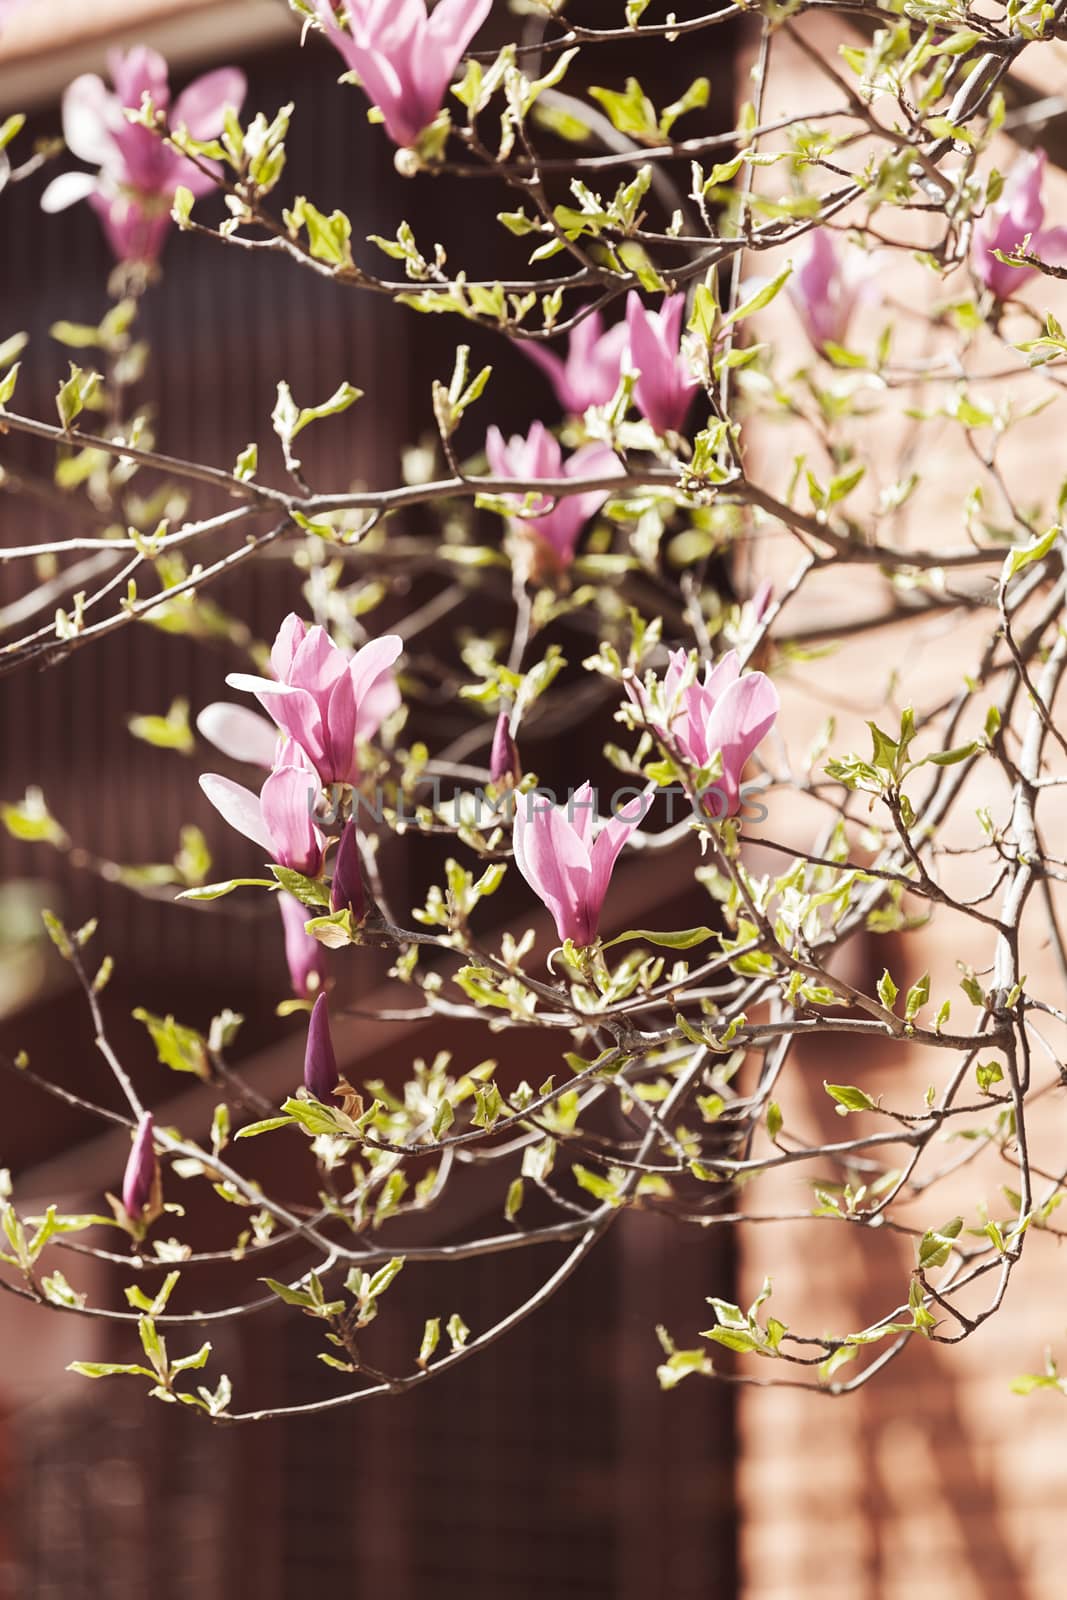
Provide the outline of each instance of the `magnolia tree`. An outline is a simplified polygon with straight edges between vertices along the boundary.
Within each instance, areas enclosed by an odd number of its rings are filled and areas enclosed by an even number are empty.
[[[680,1350],[662,1328],[661,1383],[721,1375],[846,1393],[867,1382],[915,1340],[965,1340],[1002,1307],[1024,1250],[1042,1250],[1067,1172],[1030,1158],[1027,1125],[1054,1106],[1064,951],[1054,901],[1065,867],[1044,827],[1065,742],[1053,709],[1067,662],[1059,509],[1026,477],[1034,383],[1058,400],[1067,338],[1041,300],[1067,272],[1067,229],[1045,224],[1042,150],[1003,160],[1004,89],[1019,58],[1055,52],[1065,4],[819,5],[820,33],[806,33],[803,0],[662,16],[655,0],[605,6],[596,28],[568,20],[565,0],[529,0],[521,20],[475,0],[296,0],[293,49],[334,47],[349,115],[395,147],[398,171],[453,198],[489,174],[515,198],[497,222],[529,255],[520,281],[485,276],[473,237],[461,265],[404,222],[392,238],[355,238],[351,218],[286,191],[286,136],[301,107],[249,106],[238,69],[210,71],[172,99],[164,60],[138,47],[69,85],[42,210],[89,203],[116,257],[109,311],[73,342],[100,353],[100,369],[74,363],[57,396],[58,422],[18,409],[20,333],[3,344],[2,430],[53,442],[60,486],[108,506],[104,534],[3,548],[3,562],[30,575],[45,554],[56,569],[38,603],[56,618],[0,648],[3,673],[48,668],[115,632],[211,605],[212,584],[280,553],[320,578],[197,714],[141,719],[141,735],[213,763],[211,745],[245,767],[244,782],[203,770],[205,800],[259,849],[258,875],[210,884],[204,862],[187,861],[181,901],[275,900],[293,989],[278,1010],[307,1015],[304,1081],[270,1105],[227,1059],[236,1019],[217,1017],[208,1036],[140,1010],[159,1053],[158,1103],[173,1069],[196,1072],[218,1096],[211,1133],[156,1121],[109,1036],[109,961],[92,952],[94,928],[47,927],[85,992],[86,1036],[109,1065],[115,1093],[94,1106],[23,1056],[6,1067],[131,1135],[130,1159],[100,1215],[34,1214],[3,1175],[3,1290],[55,1313],[116,1320],[132,1344],[123,1364],[75,1363],[89,1377],[128,1373],[160,1397],[238,1422],[287,1409],[235,1393],[198,1326],[256,1314],[311,1315],[335,1390],[301,1409],[329,1409],[412,1388],[486,1349],[546,1301],[636,1205],[705,1229],[777,1217],[786,1176],[792,1217],[869,1238],[891,1229],[911,1255],[877,1320],[862,1328],[789,1327],[765,1309],[712,1297],[702,1346]],[[166,249],[177,228],[257,269],[259,253],[456,325],[456,362],[424,398],[437,430],[436,469],[369,489],[308,488],[296,450],[301,431],[359,401],[351,384],[306,407],[281,382],[270,421],[285,479],[254,443],[231,465],[163,454],[123,370],[143,297],[167,295]],[[861,747],[838,743],[833,722],[805,753],[778,696],[813,669],[789,617],[819,582],[825,638],[940,616],[967,627],[957,675],[871,722]],[[539,1082],[440,1056],[385,1088],[347,1081],[335,1053],[338,972],[386,951],[398,999],[381,1018],[439,1017],[539,1036]],[[463,575],[451,663],[471,724],[460,744],[434,749],[405,738],[406,652],[427,621],[414,613],[381,632],[345,583],[404,566]],[[421,1346],[390,1334],[388,1290],[402,1267],[413,1295],[421,1261],[461,1262],[506,1250],[545,1262],[536,1292],[493,1326],[469,1328],[453,1305],[420,1307]],[[819,1144],[789,1126],[797,1051],[831,1033],[923,1073],[892,1073],[883,1093],[826,1082],[838,1136]],[[559,406],[508,438],[495,420],[492,370],[471,371],[463,323],[488,330],[547,374]],[[618,734],[553,792],[524,760],[524,728],[554,709],[576,729],[606,699]],[[632,854],[706,895],[707,924],[626,929],[612,906]],[[691,71],[746,14],[744,103],[718,108],[728,132],[682,137],[716,89]],[[931,924],[975,952],[950,995],[902,978],[899,954]],[[959,431],[974,468],[948,515],[918,448],[933,417]],[[497,1216],[479,1238],[446,1244],[442,1202],[474,1167],[495,1184]],[[445,879],[417,906],[399,904],[389,865],[426,836],[453,842]],[[266,1285],[207,1315],[176,1309],[201,1266],[222,1256]],[[183,1239],[181,1195],[199,1181],[232,1202],[229,1245],[203,1253]],[[819,108],[770,117],[765,88],[785,48],[820,82]],[[247,1157],[276,1141],[305,1155],[312,1206],[250,1176]],[[135,521],[160,481],[206,488],[218,507],[200,521]],[[68,850],[67,834],[35,790],[3,813],[15,836]],[[900,980],[847,981],[849,941],[893,934]],[[501,930],[489,899],[506,875],[555,944]],[[87,1255],[125,1268],[127,1307],[90,1303],[75,1269]],[[1033,913],[1055,986],[1027,978],[1021,930]],[[29,181],[46,156],[19,153],[20,118],[2,129],[12,180]],[[481,595],[511,598],[508,637],[476,630]],[[803,441],[796,465],[761,442],[779,421]],[[95,591],[75,588],[84,551],[112,558]],[[869,574],[880,606],[858,622],[847,597]],[[723,563],[756,576],[741,601],[722,597]],[[639,79],[652,57],[675,98],[657,106]],[[783,844],[761,828],[771,812],[809,819]],[[873,405],[890,442],[875,459],[860,441]],[[787,317],[806,339],[806,357],[764,334]],[[894,305],[900,264],[932,289]],[[907,414],[919,433],[897,451],[891,424]],[[599,77],[604,45],[631,75]],[[956,1216],[943,1215],[937,1185],[950,1176]],[[694,1310],[723,1285],[693,1283]],[[895,354],[901,321],[922,334]],[[1054,1365],[1021,1383],[1057,1385]],[[618,776],[594,789],[593,762]]]

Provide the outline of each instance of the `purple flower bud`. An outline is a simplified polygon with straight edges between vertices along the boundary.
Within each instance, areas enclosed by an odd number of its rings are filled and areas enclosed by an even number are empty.
[[[774,600],[774,587],[770,579],[764,579],[757,588],[751,600],[753,619],[758,625],[763,619]]]
[[[305,1087],[315,1099],[330,1105],[333,1091],[340,1080],[330,1033],[327,1002],[325,994],[320,994],[314,1005],[309,1024],[305,1060],[304,1077]]]
[[[153,1143],[154,1122],[151,1113],[145,1113],[141,1118],[126,1167],[122,1187],[122,1200],[124,1208],[132,1221],[139,1223],[145,1220],[147,1211],[155,1209],[154,1202],[158,1201],[159,1167]]]
[[[499,716],[493,736],[490,760],[490,779],[492,783],[499,786],[510,780],[516,784],[521,777],[522,772],[519,754],[510,730],[510,714],[505,710]]]
[[[330,905],[333,912],[344,910],[350,911],[355,922],[362,922],[366,915],[367,906],[361,872],[357,830],[354,822],[350,820],[346,823],[338,846],[330,892]]]

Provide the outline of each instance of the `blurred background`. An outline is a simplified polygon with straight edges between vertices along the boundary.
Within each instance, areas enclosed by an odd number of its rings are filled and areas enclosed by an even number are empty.
[[[1012,1398],[1009,1377],[1040,1362],[1033,1331],[1067,1323],[1062,1280],[1022,1269],[1011,1308],[959,1351],[916,1345],[878,1382],[848,1399],[691,1379],[671,1394],[658,1391],[656,1321],[689,1346],[709,1320],[704,1298],[751,1299],[770,1263],[791,1324],[835,1308],[835,1326],[862,1327],[898,1297],[910,1263],[890,1246],[875,1255],[819,1228],[737,1246],[728,1226],[692,1232],[635,1212],[539,1314],[482,1356],[410,1395],[311,1418],[222,1430],[143,1398],[133,1382],[90,1383],[63,1373],[70,1359],[127,1359],[130,1330],[0,1302],[0,1596],[66,1600],[301,1595],[317,1584],[351,1596],[527,1596],[750,1600],[1054,1600],[1059,1594],[1067,1441],[1060,1397]],[[126,717],[219,698],[224,674],[243,664],[234,635],[203,642],[131,628],[45,672],[0,680],[0,799],[40,784],[56,816],[92,858],[71,859],[0,836],[0,1046],[88,1096],[110,1093],[70,972],[36,934],[43,903],[74,925],[98,915],[117,970],[105,997],[113,1042],[153,1102],[161,1075],[134,1004],[203,1028],[225,1006],[246,1017],[235,1059],[262,1093],[276,1098],[299,1080],[304,1026],[273,1016],[286,977],[276,922],[223,901],[212,916],[106,882],[93,862],[168,862],[187,821],[204,829],[220,878],[247,860],[196,791],[196,770],[131,739]],[[141,315],[154,354],[143,385],[163,450],[224,465],[265,428],[279,378],[312,404],[349,378],[369,394],[358,411],[308,437],[307,470],[314,486],[396,483],[402,449],[430,430],[429,381],[448,375],[459,336],[516,381],[493,383],[493,416],[505,430],[556,414],[541,376],[476,331],[341,289],[279,258],[254,258],[175,231]],[[0,113],[29,112],[25,141],[58,133],[61,91],[79,71],[104,71],[107,49],[150,42],[169,58],[174,89],[210,66],[237,63],[249,76],[248,113],[297,102],[282,196],[302,193],[352,216],[355,236],[392,235],[402,217],[464,259],[485,220],[485,251],[514,265],[489,223],[501,200],[493,184],[456,210],[448,182],[405,183],[354,92],[336,87],[339,59],[317,38],[298,49],[299,28],[282,0],[34,0],[0,35]],[[42,221],[38,197],[53,168],[2,196],[1,337],[25,328],[32,340],[17,399],[23,412],[48,418],[68,354],[47,335],[57,318],[96,324],[107,307],[108,248],[87,206]],[[95,1210],[119,1181],[128,1142],[8,1078],[0,1150],[22,1202]],[[216,1356],[242,1397],[301,1404],[338,1388],[314,1359],[314,1329],[301,1317],[268,1314],[210,1329]],[[419,1267],[419,1291],[478,1330],[530,1293],[549,1268],[525,1250],[456,1268]],[[399,1029],[354,1020],[337,1040],[349,1078],[402,1082],[414,1057],[452,1048],[461,1067],[475,1064],[485,1045],[460,1024],[413,1022]],[[751,57],[742,27],[713,31],[713,60],[650,58],[641,80],[658,101],[706,71],[715,91],[699,132],[732,126]],[[299,579],[283,560],[259,562],[211,597],[254,638],[268,638],[299,595]],[[668,900],[682,917],[693,891],[688,864],[637,864],[620,885],[631,927]],[[0,493],[2,542],[63,538],[73,513],[57,496]],[[500,1216],[500,1196],[474,1173],[435,1221],[435,1239],[475,1238]],[[811,1131],[827,1123],[820,1080],[863,1081],[840,1047],[823,1044],[809,1058]],[[1,490],[51,478],[51,451],[0,438]],[[585,760],[581,736],[543,728],[529,764],[567,779]],[[258,1273],[204,1268],[190,1305],[206,1310],[241,1298]],[[201,1136],[210,1122],[213,1095],[169,1089],[156,1116]],[[122,1304],[123,1269],[73,1257],[64,1270],[99,1303]],[[827,693],[847,677],[858,702],[881,681],[867,640],[827,670]],[[205,1250],[233,1238],[233,1215],[198,1199],[189,1185],[190,1227]],[[414,707],[414,722],[438,742],[461,723],[447,683]],[[0,566],[2,640],[25,632],[25,574]],[[507,1035],[509,1075],[544,1078],[536,1042]],[[804,60],[785,51],[778,99],[815,94]],[[604,51],[581,79],[621,87],[631,61]],[[893,960],[884,938],[852,949],[858,982]],[[385,973],[367,957],[347,986],[368,1004]],[[410,611],[420,594],[390,593],[374,628]],[[592,22],[622,8],[587,2],[568,13]],[[500,40],[516,25],[502,4],[489,24]],[[708,915],[701,892],[687,921]],[[957,670],[947,648],[936,670]]]

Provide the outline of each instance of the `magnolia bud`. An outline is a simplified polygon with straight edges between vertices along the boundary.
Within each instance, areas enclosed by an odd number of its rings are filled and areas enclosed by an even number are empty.
[[[768,579],[764,579],[759,585],[753,595],[751,603],[754,622],[758,624],[763,620],[774,599],[774,588],[772,582]]]
[[[510,781],[516,784],[522,776],[522,770],[518,751],[511,734],[509,722],[509,712],[503,711],[498,718],[492,743],[490,762],[490,779],[493,784],[500,786]]]
[[[362,878],[356,826],[350,819],[344,827],[337,850],[330,893],[330,905],[333,912],[344,910],[350,911],[355,922],[362,922],[366,915],[366,900]]]
[[[153,1140],[154,1124],[151,1113],[145,1113],[141,1118],[126,1167],[122,1187],[122,1204],[130,1220],[136,1223],[151,1221],[160,1212],[160,1171]]]
[[[314,1005],[309,1023],[305,1058],[304,1079],[305,1087],[314,1098],[326,1104],[331,1102],[333,1091],[340,1080],[330,1033],[329,1020],[326,996],[321,993]]]

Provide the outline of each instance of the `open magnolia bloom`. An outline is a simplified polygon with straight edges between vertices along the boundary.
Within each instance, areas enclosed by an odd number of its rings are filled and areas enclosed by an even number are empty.
[[[311,0],[324,30],[379,110],[390,138],[399,146],[411,146],[440,112],[451,77],[474,35],[489,14],[492,0],[440,0],[429,16],[425,0],[339,0]]]
[[[171,105],[167,63],[158,52],[140,45],[128,52],[112,51],[107,58],[115,92],[111,92],[96,74],[85,74],[72,81],[63,98],[63,135],[72,154],[96,168],[96,172],[67,172],[54,179],[45,190],[40,204],[46,212],[57,212],[86,198],[100,218],[115,255],[120,261],[156,262],[170,221],[170,212],[177,189],[182,185],[198,196],[214,188],[215,163],[196,164],[165,144],[157,133],[128,119],[126,112],[139,110],[146,95],[174,130],[184,129],[196,140],[208,140],[221,131],[226,108],[239,109],[246,93],[245,75],[236,68],[221,68],[196,79]]]
[[[230,674],[226,681],[232,687],[253,692],[282,732],[298,745],[324,784],[356,782],[356,740],[371,738],[401,700],[391,669],[404,648],[398,635],[386,635],[365,645],[351,657],[331,640],[321,625],[309,629],[292,613],[281,626],[270,655],[274,679],[245,674]]]
[[[506,440],[494,424],[487,433],[486,450],[491,471],[497,477],[529,481],[614,475],[622,470],[617,457],[608,447],[594,442],[580,447],[564,463],[560,443],[539,420],[532,425],[526,437],[516,434]],[[580,530],[609,497],[605,489],[592,489],[584,493],[558,497],[554,505],[549,497],[537,496],[528,512],[516,496],[516,511],[522,511],[508,522],[512,533],[535,541],[551,566],[562,568],[572,563]]]
[[[774,683],[761,671],[741,675],[738,654],[730,650],[716,665],[706,664],[703,681],[687,681],[691,660],[683,650],[671,652],[668,668],[654,698],[646,685],[630,677],[625,685],[630,698],[671,753],[693,768],[706,770],[719,758],[722,772],[701,795],[705,809],[715,820],[733,814],[739,809],[741,781],[745,764],[774,725],[781,705]]]
[[[648,812],[650,795],[639,794],[602,826],[594,841],[593,835],[597,796],[589,783],[585,781],[564,806],[556,806],[535,792],[516,798],[513,839],[515,859],[519,871],[552,915],[560,941],[569,940],[581,949],[597,939],[600,914],[615,865],[622,848]]]

